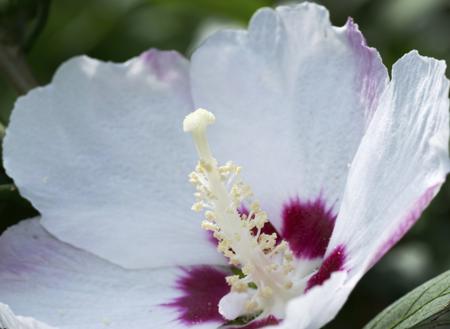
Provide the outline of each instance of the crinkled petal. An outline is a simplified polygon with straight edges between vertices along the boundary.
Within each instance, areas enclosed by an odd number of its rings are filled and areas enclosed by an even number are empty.
[[[19,314],[36,318],[60,329],[92,329],[109,328],[113,329],[178,328],[215,328],[219,323],[214,321],[185,324],[179,319],[180,315],[179,310],[165,305],[183,293],[177,288],[176,281],[183,272],[180,268],[169,268],[138,270],[127,270],[74,247],[59,241],[44,230],[37,220],[27,220],[7,230],[0,238],[0,288],[2,300],[7,303]],[[17,329],[15,326],[8,329]]]
[[[445,62],[421,56],[414,50],[400,59],[393,67],[392,80],[381,100],[378,108],[364,137],[352,164],[344,197],[327,253],[331,252],[337,245],[344,245],[347,253],[344,266],[352,275],[359,277],[395,243],[405,234],[438,191],[450,168],[448,151],[449,131],[449,101],[448,96],[449,82],[445,77]]]
[[[387,73],[376,50],[367,47],[363,37],[354,23],[350,20],[345,27],[333,27],[329,20],[329,14],[325,8],[310,2],[294,6],[259,10],[251,20],[248,31],[230,30],[217,33],[211,37],[193,54],[191,72],[193,96],[196,107],[203,107],[215,113],[217,118],[217,124],[210,132],[212,146],[220,161],[232,160],[243,166],[243,177],[253,187],[264,208],[279,230],[283,204],[292,197],[298,197],[305,202],[323,196],[327,205],[338,208],[346,180],[348,168],[387,81]]]
[[[10,306],[0,303],[0,328],[11,329],[56,329],[45,324],[32,318],[19,316],[16,316],[9,307]]]
[[[16,103],[4,144],[5,167],[25,197],[29,199],[42,215],[42,225],[58,238],[126,267],[134,268],[213,263],[221,261],[195,217],[189,210],[193,200],[193,189],[187,181],[187,175],[196,164],[191,139],[182,132],[183,117],[192,110],[188,76],[189,63],[177,53],[152,50],[123,64],[107,63],[84,57],[73,58],[61,66],[50,85],[32,91]]]

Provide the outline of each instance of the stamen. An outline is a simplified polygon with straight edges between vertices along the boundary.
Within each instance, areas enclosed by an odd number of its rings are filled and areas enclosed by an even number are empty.
[[[261,210],[260,204],[254,200],[251,188],[242,181],[240,176],[241,168],[231,162],[227,162],[224,166],[218,166],[216,159],[212,156],[206,136],[206,127],[216,121],[213,114],[203,109],[199,109],[185,117],[183,124],[184,131],[192,133],[199,158],[199,162],[194,172],[189,175],[189,180],[196,188],[195,196],[196,200],[192,208],[195,212],[205,210],[205,218],[201,224],[204,229],[212,231],[214,236],[218,241],[217,249],[227,257],[231,265],[240,267],[244,277],[235,275],[227,277],[227,283],[231,286],[231,291],[243,293],[248,291],[248,287],[255,287],[245,305],[244,316],[262,312],[275,303],[285,302],[297,294],[291,277],[294,269],[293,255],[287,243],[283,241],[277,244],[277,233],[269,234],[262,233],[262,229],[268,221],[267,214]],[[250,205],[250,210],[248,216],[240,216],[237,209],[244,204]]]

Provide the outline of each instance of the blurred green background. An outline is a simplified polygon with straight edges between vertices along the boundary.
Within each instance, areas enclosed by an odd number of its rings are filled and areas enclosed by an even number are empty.
[[[109,0],[71,1],[55,0],[50,3],[48,19],[40,15],[46,23],[33,45],[28,44],[27,57],[32,71],[40,85],[48,83],[57,67],[68,58],[80,54],[85,54],[105,60],[123,61],[149,48],[174,49],[189,56],[193,49],[203,37],[220,26],[244,26],[254,11],[260,7],[277,5],[285,2],[265,0],[126,0]],[[450,232],[450,185],[446,184],[418,223],[396,247],[364,277],[337,318],[325,328],[359,328],[384,308],[405,293],[426,280],[450,268],[449,246]],[[443,59],[450,63],[450,0],[332,0],[316,2],[324,4],[330,11],[332,22],[339,26],[344,24],[348,16],[352,16],[359,25],[370,45],[378,48],[386,65],[390,68],[395,60],[411,49],[418,49],[421,54]],[[0,167],[0,233],[8,226],[37,213],[27,201],[20,198],[11,181]],[[17,94],[5,76],[0,77],[0,139],[2,135],[2,127],[6,126]],[[2,11],[0,15],[0,29],[11,23]],[[7,0],[0,0],[0,10],[4,10]],[[35,8],[31,15],[39,15],[42,8]],[[28,15],[17,15],[24,23]],[[5,35],[0,32],[0,39],[4,41]]]

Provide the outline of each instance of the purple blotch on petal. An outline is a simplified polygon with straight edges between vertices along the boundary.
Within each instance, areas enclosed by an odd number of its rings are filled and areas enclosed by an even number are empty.
[[[282,213],[283,224],[281,237],[288,242],[291,249],[296,257],[301,258],[313,259],[324,255],[330,239],[334,226],[336,215],[332,212],[331,208],[327,208],[323,199],[320,197],[313,201],[302,202],[299,198],[294,198],[284,205]]]
[[[219,300],[231,290],[225,280],[226,275],[227,277],[231,273],[211,266],[204,266],[182,267],[183,272],[177,281],[175,288],[181,292],[181,296],[169,303],[163,304],[163,306],[173,308],[179,313],[178,320],[187,325],[194,325],[207,322],[214,322],[225,323],[223,318],[219,313],[218,308]]]
[[[414,204],[414,205],[408,214],[404,218],[400,223],[396,230],[393,233],[377,252],[375,256],[371,262],[369,268],[371,267],[381,259],[387,251],[388,251],[401,239],[412,226],[420,217],[422,213],[437,193],[441,185],[442,184],[437,184],[427,189],[422,195]]]
[[[345,247],[341,245],[336,247],[330,255],[326,257],[318,271],[308,280],[305,292],[315,286],[320,285],[330,278],[332,273],[337,271],[341,271],[344,269],[345,255]]]
[[[387,82],[387,72],[385,67],[382,62],[381,58],[375,48],[368,47],[365,39],[358,27],[351,17],[349,17],[344,28],[345,28],[347,38],[358,62],[359,68],[359,73],[356,84],[360,89],[361,97],[361,102],[366,105],[367,116],[370,118],[378,106],[378,100]]]

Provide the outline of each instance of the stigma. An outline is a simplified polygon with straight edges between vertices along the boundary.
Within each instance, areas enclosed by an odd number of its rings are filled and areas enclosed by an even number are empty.
[[[231,320],[241,316],[276,315],[283,317],[284,307],[288,300],[301,293],[303,287],[297,286],[293,279],[295,270],[293,254],[286,241],[279,241],[276,233],[269,234],[263,233],[263,228],[268,221],[268,216],[261,208],[259,202],[255,200],[251,187],[243,182],[240,175],[242,168],[231,162],[219,166],[210,149],[206,134],[206,127],[216,122],[213,114],[203,109],[199,109],[186,116],[183,125],[184,131],[192,134],[198,155],[199,161],[195,169],[189,176],[189,180],[195,187],[195,202],[192,207],[195,212],[204,212],[204,218],[201,224],[202,228],[211,232],[218,242],[217,250],[227,258],[230,265],[236,269],[235,274],[226,278],[231,290],[230,294],[239,295],[239,300],[243,301],[238,310],[228,311],[227,305],[219,305],[219,310],[225,318]],[[245,215],[241,215],[238,210],[243,206],[247,207],[250,211]],[[227,295],[220,301],[227,304]]]

